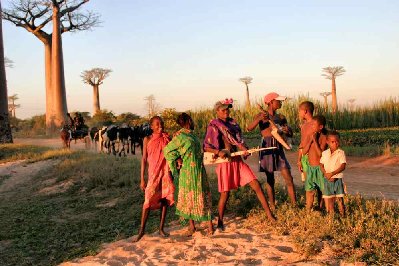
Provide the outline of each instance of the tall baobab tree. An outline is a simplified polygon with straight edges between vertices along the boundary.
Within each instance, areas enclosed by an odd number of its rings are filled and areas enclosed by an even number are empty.
[[[15,95],[8,96],[8,100],[9,104],[8,103],[9,109],[9,110],[12,114],[12,115],[15,119],[16,117],[15,111],[17,107],[18,109],[20,106],[19,104],[15,104],[15,101],[19,99],[18,95],[17,94],[13,94]]]
[[[343,66],[338,66],[334,67],[326,67],[321,70],[326,73],[321,74],[327,79],[331,80],[332,82],[332,88],[331,92],[332,96],[332,112],[335,113],[336,113],[337,109],[337,104],[336,85],[336,77],[343,75],[346,71]]]
[[[323,92],[319,94],[324,98],[324,108],[326,112],[328,109],[328,103],[327,99],[329,95],[330,97],[331,93],[332,92]]]
[[[246,87],[246,104],[245,104],[248,109],[250,107],[249,90],[248,84],[252,83],[253,78],[249,76],[245,76],[247,77],[240,78],[239,81],[244,83]]]
[[[80,12],[79,8],[90,0],[15,0],[11,2],[11,7],[3,12],[4,19],[14,24],[15,26],[23,28],[34,35],[44,44],[45,60],[46,108],[46,131],[49,135],[64,122],[67,110],[64,73],[61,34],[67,32],[73,32],[91,29],[99,24],[99,16],[91,11]],[[52,23],[52,32],[46,32],[44,29],[48,23]]]
[[[0,139],[0,143],[12,143],[13,141],[12,135],[9,118],[8,105],[8,97],[5,64],[4,47],[3,43],[2,22],[2,14],[0,13]],[[0,0],[0,12],[2,12],[1,2]]]
[[[93,115],[100,111],[99,89],[99,86],[104,83],[103,82],[105,78],[109,76],[109,73],[113,71],[109,69],[98,68],[94,68],[92,69],[83,71],[81,75],[83,82],[92,86],[93,88]]]

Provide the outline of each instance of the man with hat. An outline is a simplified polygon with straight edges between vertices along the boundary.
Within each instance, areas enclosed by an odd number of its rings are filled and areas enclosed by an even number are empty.
[[[275,92],[271,92],[264,97],[264,102],[267,106],[267,110],[264,110],[255,116],[253,122],[248,125],[247,129],[252,132],[258,125],[262,136],[261,147],[277,147],[277,149],[264,150],[259,153],[259,167],[260,172],[265,172],[267,181],[266,187],[270,203],[271,208],[275,209],[275,191],[274,186],[275,182],[274,171],[281,171],[282,176],[284,177],[287,188],[288,194],[293,204],[296,203],[295,189],[290,169],[291,169],[289,162],[286,158],[282,144],[272,135],[273,126],[268,120],[272,120],[279,129],[279,133],[292,138],[292,130],[288,127],[286,118],[282,115],[275,112],[282,107],[282,101],[286,100],[286,96],[281,96]]]
[[[247,150],[241,131],[240,127],[236,121],[230,117],[230,108],[232,108],[233,99],[226,99],[215,103],[214,109],[217,115],[216,119],[211,120],[208,126],[204,142],[204,151],[211,152],[222,158],[228,157],[231,152],[235,152],[239,150],[243,151]],[[249,184],[256,194],[269,219],[275,221],[263,192],[256,176],[247,164],[245,164],[240,156],[235,156],[228,162],[217,164],[216,171],[218,178],[218,188],[220,195],[218,206],[218,228],[224,229],[223,219],[227,201],[229,197],[229,192],[241,186]]]

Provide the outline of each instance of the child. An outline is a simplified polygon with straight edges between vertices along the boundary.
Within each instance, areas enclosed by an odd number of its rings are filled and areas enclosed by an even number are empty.
[[[336,198],[338,205],[339,211],[341,216],[345,216],[345,208],[343,199],[344,195],[343,172],[346,167],[346,159],[345,154],[343,150],[339,149],[340,143],[339,132],[333,131],[328,133],[327,138],[327,143],[330,148],[323,152],[320,161],[321,169],[324,175],[324,188],[323,195],[328,213],[334,214],[334,203]]]
[[[324,181],[323,174],[320,167],[320,160],[322,153],[326,148],[327,144],[326,137],[326,130],[325,128],[326,120],[324,116],[319,115],[313,117],[312,130],[312,135],[308,136],[307,140],[305,140],[305,144],[303,148],[302,164],[303,170],[306,174],[305,186],[306,196],[306,208],[309,213],[312,208],[316,191],[323,191],[323,187]],[[321,194],[318,194],[319,204],[319,208],[322,201]]]
[[[169,142],[169,136],[163,131],[164,127],[164,124],[160,116],[153,116],[150,121],[150,126],[152,130],[152,134],[150,136],[146,136],[143,141],[143,153],[141,165],[141,182],[140,187],[145,193],[145,199],[143,207],[140,232],[134,242],[139,241],[143,236],[145,231],[145,227],[148,217],[150,209],[161,209],[161,217],[159,231],[160,236],[169,236],[163,229],[167,210],[167,207],[173,205],[174,201],[174,184],[166,161],[163,154],[163,149]],[[146,185],[145,178],[144,178],[147,167],[148,167],[148,181]]]
[[[303,101],[299,106],[299,110],[298,114],[301,125],[300,126],[301,135],[299,147],[298,152],[298,158],[297,165],[302,175],[302,181],[306,181],[306,172],[303,171],[302,158],[304,154],[303,153],[303,149],[305,142],[312,134],[313,133],[312,126],[313,119],[314,105],[312,102],[308,101]]]

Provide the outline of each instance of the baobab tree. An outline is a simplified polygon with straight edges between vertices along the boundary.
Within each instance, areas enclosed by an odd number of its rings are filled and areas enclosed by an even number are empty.
[[[244,83],[246,87],[246,104],[245,104],[248,109],[250,107],[249,90],[248,84],[252,83],[253,78],[248,76],[242,78],[240,78],[239,81]]]
[[[12,143],[13,141],[10,124],[8,108],[8,97],[5,64],[4,47],[3,43],[2,22],[2,14],[0,13],[0,139],[0,143]],[[0,12],[2,12],[1,2],[0,0]]]
[[[326,67],[321,70],[326,73],[321,74],[327,79],[331,80],[332,82],[332,88],[331,92],[332,96],[332,112],[335,113],[336,113],[337,109],[337,104],[336,85],[336,77],[343,75],[346,71],[343,66],[338,66],[334,67]]]
[[[83,82],[92,86],[93,90],[93,115],[100,111],[99,89],[99,85],[103,84],[104,79],[109,76],[109,73],[113,71],[109,69],[98,68],[94,68],[92,69],[83,71],[81,75]]]
[[[99,24],[99,16],[91,12],[80,12],[78,9],[90,0],[16,0],[11,2],[10,8],[3,11],[4,19],[14,24],[15,26],[23,28],[34,35],[44,44],[45,58],[46,110],[46,133],[51,134],[58,127],[62,125],[65,121],[67,110],[63,59],[61,35],[66,32],[73,32],[91,29]],[[46,32],[44,29],[48,23],[52,23],[52,32]]]
[[[332,92],[323,92],[319,94],[324,98],[324,108],[326,112],[328,109],[328,103],[327,99],[329,95],[330,97],[331,93]]]
[[[348,98],[348,102],[351,110],[355,109],[354,108],[354,102],[357,100],[353,98],[349,99]]]
[[[160,109],[160,105],[156,102],[155,97],[154,95],[149,95],[144,98],[145,101],[147,101],[146,105],[148,112],[148,116],[151,117],[158,113]]]
[[[15,110],[20,107],[20,104],[15,104],[15,101],[19,99],[18,95],[17,94],[13,94],[15,95],[8,96],[8,100],[9,112],[11,112],[13,117],[16,118]]]

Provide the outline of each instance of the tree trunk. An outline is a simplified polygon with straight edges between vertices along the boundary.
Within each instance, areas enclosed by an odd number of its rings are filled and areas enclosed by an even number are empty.
[[[248,84],[244,84],[246,85],[246,106],[248,110],[250,107],[249,91],[249,89]]]
[[[54,97],[53,93],[54,93],[51,87],[52,83],[51,82],[51,58],[52,58],[51,54],[52,44],[51,39],[49,39],[48,42],[44,42],[45,58],[45,75],[46,97],[46,135],[50,135],[54,132],[55,132],[56,127],[53,121],[54,121]]]
[[[51,59],[51,81],[53,93],[52,94],[54,106],[54,114],[50,117],[51,121],[50,121],[56,128],[60,128],[65,124],[67,111],[66,96],[63,62],[62,43],[60,27],[59,7],[53,5],[53,12],[52,16],[53,28],[52,40]],[[52,128],[53,132],[56,130]]]
[[[100,111],[100,107],[99,94],[99,85],[97,84],[95,85],[93,85],[93,115],[94,115]]]
[[[324,107],[326,113],[328,109],[328,104],[327,97],[329,96],[323,96],[324,98]]]
[[[332,99],[332,113],[336,113],[337,111],[337,101],[336,88],[335,77],[333,77],[332,80],[332,95],[331,93]]]
[[[3,19],[2,16],[2,12],[1,1],[0,3],[0,143],[13,143],[12,133],[11,130],[9,118],[8,103],[8,97],[7,86],[5,66],[4,53],[3,39],[2,28],[2,23]]]

